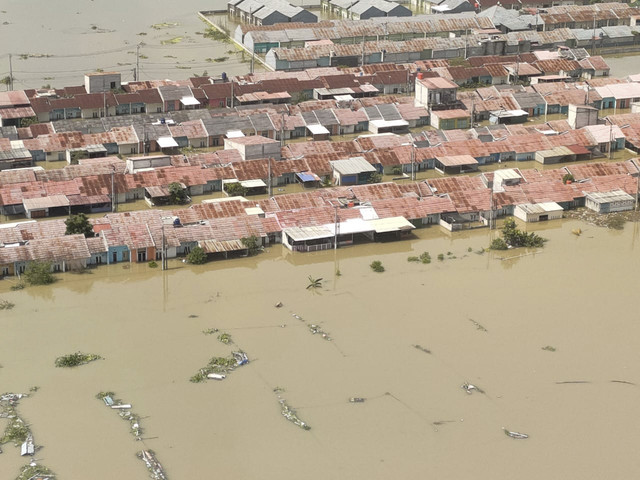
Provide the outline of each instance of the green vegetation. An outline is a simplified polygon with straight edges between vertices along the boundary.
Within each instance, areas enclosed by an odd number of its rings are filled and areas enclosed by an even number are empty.
[[[209,26],[203,34],[202,34],[204,38],[208,38],[213,40],[222,42],[226,43],[230,43],[230,39],[228,35],[213,27]]]
[[[18,282],[10,287],[10,288],[12,291],[16,291],[24,289],[26,286],[24,282]]]
[[[175,22],[162,22],[164,23],[159,23],[151,25],[151,28],[158,30],[163,29],[175,27],[179,26],[179,23]]]
[[[78,214],[69,216],[65,221],[66,228],[65,235],[83,234],[87,238],[93,237],[94,235],[93,227],[88,218],[83,212]]]
[[[557,351],[556,350],[556,348],[552,346],[546,345],[548,346],[542,347],[542,350],[553,352]]]
[[[94,354],[87,354],[80,352],[70,354],[66,355],[56,358],[55,362],[55,366],[58,367],[70,368],[86,364],[91,362],[102,358],[101,356]]]
[[[195,264],[204,264],[207,260],[207,255],[205,251],[201,247],[197,246],[190,251],[186,258],[188,263]]]
[[[244,187],[238,182],[233,182],[235,183],[227,183],[224,188],[226,192],[227,192],[229,196],[242,196],[246,195],[247,191],[248,190]]]
[[[438,254],[437,258],[439,261],[443,261],[445,257],[444,258],[444,254],[440,253],[441,254]]]
[[[221,56],[223,57],[211,58],[207,58],[204,60],[210,63],[219,63],[227,61],[230,58],[227,56]]]
[[[384,266],[383,266],[381,261],[375,260],[377,261],[373,261],[370,265],[370,267],[374,272],[381,273],[385,271],[385,270]]]
[[[424,252],[418,256],[411,256],[407,258],[407,261],[411,262],[427,264],[431,263],[431,258],[429,252]]]
[[[260,250],[261,246],[260,245],[260,239],[254,235],[249,236],[241,238],[241,243],[247,248],[249,256],[253,256],[257,254]]]
[[[157,262],[155,261],[152,261],[148,262],[148,267],[151,268],[157,268],[158,266]]]
[[[224,344],[228,344],[232,343],[231,335],[227,333],[221,333],[218,337],[217,336],[218,340]]]
[[[489,247],[492,250],[507,250],[508,246],[505,241],[501,238],[495,238],[491,243]]]
[[[23,277],[29,285],[45,285],[53,283],[56,279],[51,272],[51,262],[39,261],[32,261],[27,267],[23,275]]]
[[[566,173],[562,178],[562,182],[565,184],[571,183],[575,182],[575,179],[573,175],[569,173]]]
[[[613,215],[608,218],[606,223],[607,227],[613,229],[617,230],[621,230],[623,229],[626,222],[625,218],[621,216],[617,215]]]
[[[11,84],[12,78],[12,77],[8,75],[0,79],[0,84],[5,85],[7,91]]]
[[[505,221],[502,231],[503,238],[507,245],[514,247],[543,247],[546,240],[534,233],[526,233],[516,228],[516,223],[514,219],[510,218]]]
[[[20,118],[20,127],[24,128],[29,126],[33,124],[37,124],[39,122],[38,121],[37,117],[33,116],[33,117]]]
[[[112,398],[112,400],[115,396],[115,392],[111,391],[100,391],[95,397],[96,399],[101,400],[108,396]]]
[[[234,369],[237,365],[237,360],[232,356],[228,357],[213,357],[205,367],[204,367],[197,373],[190,378],[191,383],[199,383],[203,382],[207,379],[207,375],[211,373],[225,374]]]
[[[179,182],[171,182],[168,186],[170,197],[169,201],[171,204],[178,205],[183,204],[187,202],[187,196],[185,190]]]
[[[185,37],[175,37],[170,39],[161,41],[161,44],[164,45],[168,45],[180,43],[183,39]]]
[[[208,328],[210,329],[203,330],[202,333],[206,335],[211,335],[218,332],[219,330],[216,328]]]
[[[5,429],[3,436],[0,439],[0,444],[3,444],[11,442],[18,444],[24,442],[29,434],[29,429],[25,423],[15,414],[15,410],[11,411],[7,414],[13,414],[13,417],[10,422]]]
[[[309,283],[306,288],[307,289],[312,289],[321,288],[323,279],[322,277],[316,278],[314,278],[311,276],[308,277]]]
[[[44,466],[35,464],[35,462],[33,462],[28,465],[24,466],[22,471],[18,477],[16,477],[16,480],[29,480],[43,477],[50,478],[54,478],[53,472],[48,468]]]
[[[382,181],[382,175],[378,172],[371,172],[368,177],[367,182],[368,183],[370,184],[379,183]]]

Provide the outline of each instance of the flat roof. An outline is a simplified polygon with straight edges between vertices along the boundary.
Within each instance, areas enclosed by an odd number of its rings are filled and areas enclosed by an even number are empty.
[[[517,207],[529,214],[541,214],[560,211],[564,210],[560,205],[555,202],[542,202],[544,203],[530,204],[525,204],[517,205]]]
[[[378,128],[404,127],[410,124],[405,120],[372,120],[368,123],[372,124]]]
[[[231,130],[226,133],[226,137],[229,138],[238,138],[243,137],[245,136],[243,132],[239,130]]]
[[[253,179],[255,180],[247,180],[238,182],[244,187],[247,188],[254,188],[267,187],[266,183],[262,180],[258,179]]]
[[[355,157],[350,159],[330,161],[329,162],[334,170],[338,171],[342,175],[354,175],[359,173],[368,172],[374,172],[377,170],[369,162],[362,157]]]
[[[191,96],[185,96],[180,99],[180,101],[183,105],[188,106],[199,105],[200,103],[195,97]]]
[[[478,161],[474,157],[470,155],[457,155],[453,156],[447,156],[435,157],[442,165],[451,167],[452,166],[478,165]]]
[[[390,217],[388,218],[373,219],[368,221],[374,228],[376,233],[385,233],[397,231],[405,231],[415,229],[416,227],[403,217]]]
[[[626,201],[626,202],[634,200],[634,197],[627,193],[622,190],[615,190],[608,192],[591,192],[586,194],[586,198],[596,203],[601,204],[606,203]]]
[[[158,137],[157,142],[160,147],[161,148],[165,148],[178,147],[178,143],[171,137]],[[148,157],[143,157],[146,158],[150,158]]]
[[[330,134],[329,130],[327,129],[323,126],[318,124],[313,124],[315,125],[307,125],[307,129],[314,135],[325,135]]]
[[[308,227],[295,227],[285,228],[282,232],[292,238],[292,240],[297,241],[315,240],[317,239],[334,237],[334,233],[333,229],[330,229],[323,226],[312,226]]]

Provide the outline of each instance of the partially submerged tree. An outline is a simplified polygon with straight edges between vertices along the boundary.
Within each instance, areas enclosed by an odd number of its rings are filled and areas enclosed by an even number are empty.
[[[186,203],[187,197],[185,190],[182,185],[178,182],[171,182],[168,186],[170,197],[169,202],[172,204],[182,204]]]
[[[83,234],[87,238],[93,237],[94,235],[93,227],[88,218],[84,213],[80,213],[75,215],[72,215],[65,220],[66,229],[65,233],[66,235]]]
[[[54,282],[55,278],[51,272],[51,262],[39,261],[32,261],[27,267],[23,275],[27,283],[31,285],[46,285]]]
[[[252,235],[248,237],[243,237],[241,240],[242,244],[247,248],[249,256],[256,255],[260,249],[259,237]]]
[[[246,195],[247,191],[248,190],[244,187],[238,182],[233,182],[235,183],[227,183],[224,187],[229,196],[242,196]]]
[[[504,241],[508,246],[515,247],[540,247],[544,246],[545,239],[532,232],[531,233],[523,232],[516,227],[516,223],[514,219],[508,218],[505,222],[502,230],[502,234]]]
[[[197,246],[191,250],[187,256],[188,263],[197,264],[203,264],[206,262],[207,258],[206,252],[201,247]]]

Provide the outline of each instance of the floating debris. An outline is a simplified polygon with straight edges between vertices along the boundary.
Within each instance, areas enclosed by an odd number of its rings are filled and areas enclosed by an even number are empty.
[[[469,317],[469,321],[475,325],[477,329],[484,332],[488,332],[488,330],[483,326],[481,324],[470,318]]]
[[[285,418],[299,427],[305,430],[309,430],[312,428],[307,424],[299,419],[295,411],[288,405],[284,399],[280,398],[279,397],[279,401],[281,405],[281,413]]]
[[[216,328],[208,328],[210,329],[203,330],[202,333],[206,335],[211,335],[217,333],[219,330]]]
[[[557,384],[587,384],[592,383],[589,381],[562,381],[558,382],[554,382]]]
[[[161,29],[170,28],[179,26],[179,23],[175,22],[162,22],[164,23],[159,23],[151,25],[151,28],[158,30]]]
[[[281,302],[276,303],[274,306],[276,307],[274,308],[279,308],[283,307],[283,303]]]
[[[19,400],[29,395],[23,394],[5,393],[0,396],[0,418],[7,418],[9,421],[5,429],[4,433],[0,439],[0,444],[13,442],[16,447],[25,442],[30,438],[33,444],[33,438],[30,430],[28,426],[18,414],[17,407]]]
[[[273,388],[273,392],[277,394],[285,392],[285,389],[283,387],[277,386]]]
[[[556,348],[552,346],[546,345],[548,346],[542,347],[542,350],[553,352],[557,351],[556,350]]]
[[[300,316],[294,313],[294,314],[291,315],[298,320],[303,321],[303,318]]]
[[[55,362],[55,366],[58,367],[70,368],[86,364],[103,358],[99,355],[93,354],[87,354],[80,352],[75,353],[66,355],[56,358]]]
[[[211,374],[225,375],[225,376],[238,367],[250,363],[246,352],[241,351],[232,352],[231,357],[214,357],[209,361],[208,365],[200,369],[201,370],[189,379],[193,383],[199,383],[203,382],[208,378],[215,378],[213,377],[207,377]]]
[[[366,399],[362,397],[351,397],[349,400],[350,403],[364,403]]]
[[[620,380],[612,380],[609,382],[614,383],[618,383],[630,385],[634,385],[635,386],[637,384],[628,381]]]
[[[218,337],[217,336],[218,340],[224,344],[228,344],[232,343],[231,335],[227,333],[221,333]]]
[[[190,318],[198,318],[198,315],[192,314],[191,314],[187,317]]]
[[[582,230],[579,228],[575,228],[577,229],[573,229],[572,232],[574,235],[579,236],[582,234]]]
[[[319,334],[323,337],[322,338],[328,341],[331,341],[331,339],[327,332],[323,331],[320,326],[319,326],[315,324],[308,324],[309,330],[310,330],[312,334]]]
[[[526,439],[530,437],[526,434],[508,430],[504,427],[502,427],[505,434],[510,437],[516,439]]]
[[[135,437],[137,441],[142,440],[142,435],[143,431],[140,422],[140,417],[132,412],[131,411],[132,405],[115,398],[115,393],[110,391],[105,392],[101,392],[96,395],[96,398],[104,402],[105,406],[118,411],[118,415],[123,419],[129,422],[131,432]]]
[[[417,345],[413,345],[414,348],[428,354],[431,354],[431,352],[430,350],[426,348],[416,344]]]
[[[208,380],[209,379],[220,380],[224,380],[226,377],[226,375],[224,374],[211,373],[207,375]]]
[[[35,446],[33,441],[33,437],[31,433],[30,432],[27,436],[26,440],[22,443],[21,448],[21,456],[29,455],[33,456],[35,452]]]
[[[151,450],[143,450],[137,454],[137,457],[141,459],[145,464],[150,473],[150,478],[157,480],[166,480],[166,476],[163,467],[157,459],[154,452]]]
[[[4,300],[0,300],[0,310],[8,310],[12,309],[15,305],[13,303],[3,299]]]
[[[476,391],[483,394],[485,393],[483,390],[476,386],[472,384],[465,382],[465,383],[461,385],[461,388],[466,391],[467,394],[472,394],[474,390],[475,391]]]
[[[36,464],[34,460],[27,465],[24,466],[20,474],[15,480],[31,480],[35,479],[40,480],[55,480],[55,474],[48,468],[44,466]]]

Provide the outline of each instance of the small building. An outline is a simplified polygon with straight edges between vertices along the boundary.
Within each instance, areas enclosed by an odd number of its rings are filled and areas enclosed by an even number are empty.
[[[598,122],[598,109],[590,106],[570,104],[568,107],[568,118],[567,120],[572,129],[579,129],[589,125],[596,125]]]
[[[279,141],[257,135],[252,136],[233,138],[224,138],[224,150],[234,149],[239,152],[243,160],[251,160],[265,158],[273,158],[280,161],[281,155],[281,147]]]
[[[505,110],[491,111],[489,120],[491,124],[517,124],[526,123],[528,116],[528,112],[523,110],[517,109],[515,110]]]
[[[84,78],[85,82],[85,89],[88,94],[97,93],[108,92],[112,90],[117,90],[121,88],[121,74],[118,72],[94,72],[85,74]]]
[[[430,123],[432,127],[443,130],[466,129],[470,127],[470,112],[459,109],[453,109],[451,110],[442,110],[432,111],[430,117]]]
[[[576,152],[566,146],[556,146],[551,149],[541,150],[535,152],[535,160],[542,164],[553,164],[563,162],[568,162],[576,160]]]
[[[430,107],[434,105],[442,105],[455,104],[457,100],[457,93],[458,85],[448,79],[441,77],[423,78],[423,74],[419,73],[416,78],[415,87],[415,105]]]
[[[635,200],[633,196],[628,194],[622,190],[615,190],[608,192],[591,192],[586,194],[585,199],[585,206],[590,209],[598,213],[607,213],[633,210]]]
[[[337,160],[329,162],[333,171],[334,185],[357,185],[369,183],[371,174],[377,172],[376,168],[365,159],[362,157],[355,157],[344,160]]]
[[[514,211],[514,216],[525,222],[535,222],[558,219],[561,219],[563,214],[563,208],[555,202],[543,202],[545,203],[531,204],[525,204],[517,205]]]
[[[455,155],[453,156],[441,156],[435,158],[435,169],[443,174],[456,174],[478,170],[478,162],[472,155]]]
[[[165,185],[161,186],[147,186],[144,190],[144,199],[151,207],[171,204],[171,193],[168,186]],[[185,195],[185,203],[190,202],[190,198],[187,194],[187,186],[181,182],[179,183]]]
[[[168,155],[160,155],[156,156],[130,157],[126,159],[126,172],[133,174],[137,173],[138,171],[171,166],[171,157]]]

